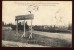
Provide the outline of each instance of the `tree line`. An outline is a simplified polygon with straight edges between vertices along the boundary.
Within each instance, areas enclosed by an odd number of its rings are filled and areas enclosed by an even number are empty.
[[[55,25],[51,26],[53,25],[47,26],[49,25],[41,25],[43,26],[39,25],[33,25],[33,30],[39,31],[50,32],[72,32],[72,24],[69,24],[68,27],[64,26],[59,26],[59,27]],[[12,30],[16,30],[16,25],[12,24],[13,23],[6,24],[5,25],[3,21],[2,23],[2,26],[11,26],[12,28]],[[18,30],[24,31],[22,30],[24,30],[24,26],[23,24],[22,26],[20,21],[18,24]],[[27,23],[26,21],[25,26],[26,31],[30,30],[30,27]]]
[[[16,30],[16,25],[15,25],[11,23],[7,24],[2,21],[2,26],[9,26],[13,29],[11,30]],[[18,30],[24,31],[24,25],[20,24],[22,23],[20,21],[18,24]],[[26,31],[30,30],[29,29],[29,25],[27,23],[26,21],[25,26]]]

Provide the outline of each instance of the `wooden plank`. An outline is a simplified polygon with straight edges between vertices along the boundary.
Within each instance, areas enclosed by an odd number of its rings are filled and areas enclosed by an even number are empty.
[[[20,15],[15,17],[15,20],[27,20],[35,18],[34,17],[34,15],[32,14],[28,14],[26,15]]]

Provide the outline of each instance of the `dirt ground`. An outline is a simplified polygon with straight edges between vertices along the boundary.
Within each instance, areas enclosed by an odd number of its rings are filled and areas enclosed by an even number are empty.
[[[6,41],[2,40],[2,43],[3,47],[50,47],[48,46],[44,46],[33,44],[23,43],[10,41]]]
[[[28,36],[27,35],[31,34],[28,32],[26,33],[26,37],[26,38],[22,37],[24,38],[21,37],[23,33],[24,32],[19,31],[18,36],[19,37],[15,36],[15,33],[17,32],[13,31],[3,30],[2,33],[2,40],[7,41],[11,41],[15,42],[26,43],[31,44],[36,46],[36,45],[40,47],[40,46],[44,46],[55,47],[72,47],[72,33],[57,33],[43,32],[37,31],[33,31],[33,38],[31,39],[27,38],[30,37]],[[5,45],[3,43],[5,42],[2,42],[3,45],[1,46]],[[22,47],[26,47],[28,46],[24,46]],[[29,46],[32,47],[34,46]],[[15,47],[15,46],[14,45],[14,47]]]

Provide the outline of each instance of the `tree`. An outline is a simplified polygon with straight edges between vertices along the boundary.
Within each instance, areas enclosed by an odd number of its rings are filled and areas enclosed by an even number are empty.
[[[4,22],[2,20],[2,26],[4,26]]]
[[[72,30],[72,24],[69,24],[68,29],[68,30]]]
[[[26,21],[25,26],[26,31],[30,30],[29,29],[29,26],[28,25]]]
[[[10,23],[8,24],[6,25],[8,26],[12,26],[14,24]]]
[[[18,30],[24,31],[22,30],[24,30],[24,26],[20,24],[22,23],[20,21],[18,24]]]

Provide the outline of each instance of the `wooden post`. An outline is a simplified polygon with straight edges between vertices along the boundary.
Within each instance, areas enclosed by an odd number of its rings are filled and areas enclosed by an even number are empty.
[[[18,35],[18,20],[16,20],[16,35]]]
[[[31,33],[29,37],[29,40],[31,38],[32,40],[32,19],[31,22]]]
[[[24,21],[24,32],[22,36],[23,37],[25,37],[25,19]]]

